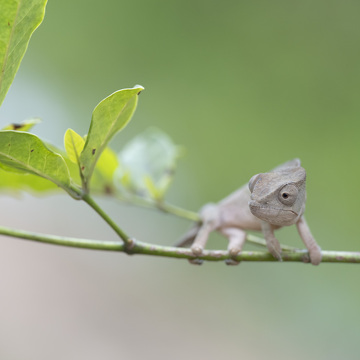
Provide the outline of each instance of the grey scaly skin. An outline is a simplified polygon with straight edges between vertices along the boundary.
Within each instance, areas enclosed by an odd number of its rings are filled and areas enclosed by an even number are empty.
[[[281,246],[274,234],[275,229],[296,224],[299,234],[309,252],[310,260],[313,265],[318,265],[321,261],[322,256],[321,251],[311,233],[304,216],[306,196],[306,172],[300,165],[300,159],[295,159],[281,165],[269,172],[257,174],[250,179],[249,184],[245,185],[216,204],[206,204],[200,211],[201,222],[197,223],[179,242],[176,246],[187,246],[191,244],[192,251],[197,257],[202,254],[211,231],[218,231],[229,239],[228,250],[231,256],[235,257],[241,252],[245,242],[247,230],[262,231],[269,251],[275,258],[281,261]],[[235,260],[228,263],[235,264]]]

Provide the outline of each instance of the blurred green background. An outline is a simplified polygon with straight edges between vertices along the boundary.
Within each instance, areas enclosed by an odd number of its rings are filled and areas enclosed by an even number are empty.
[[[140,84],[147,88],[140,97],[137,111],[131,123],[112,143],[114,150],[120,150],[124,143],[149,126],[158,126],[187,149],[168,197],[171,202],[196,211],[206,202],[219,200],[246,182],[256,173],[265,171],[293,157],[300,157],[308,175],[307,219],[318,242],[326,250],[359,250],[359,183],[360,45],[359,3],[352,1],[153,1],[49,1],[44,22],[34,35],[24,60],[0,112],[1,125],[33,116],[44,119],[33,131],[61,146],[64,131],[70,126],[79,133],[87,133],[92,110],[101,99],[118,89]],[[0,359],[7,359],[181,359],[188,358],[215,359],[233,357],[248,359],[358,359],[360,334],[359,287],[359,265],[322,264],[318,267],[303,264],[247,263],[232,268],[220,263],[191,266],[185,261],[63,248],[3,238],[0,247]],[[64,194],[38,198],[28,195],[15,199],[3,194],[1,224],[19,228],[63,235],[115,240],[115,235],[86,205],[73,201]],[[101,204],[126,230],[140,240],[171,245],[191,225],[187,222],[170,216],[118,204],[110,200],[101,200]],[[302,246],[295,228],[287,228],[277,233],[283,243]],[[211,241],[212,247],[225,248],[226,242],[215,234]]]

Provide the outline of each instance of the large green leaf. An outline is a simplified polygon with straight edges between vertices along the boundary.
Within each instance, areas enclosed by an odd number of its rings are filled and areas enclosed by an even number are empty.
[[[7,131],[0,131],[0,163],[10,168],[23,172],[37,175],[50,181],[67,191],[73,195],[70,181],[69,170],[62,156],[52,151],[36,136],[29,133],[9,130]]]
[[[0,0],[0,105],[1,105],[12,82],[19,67],[21,61],[25,53],[31,36],[35,30],[43,20],[47,0]]]
[[[86,186],[89,182],[97,161],[111,139],[114,135],[125,127],[130,120],[135,110],[137,103],[138,95],[144,88],[140,86],[136,86],[133,88],[120,90],[112,94],[100,102],[96,107],[93,112],[90,128],[85,144],[84,148],[80,156],[80,166]]]

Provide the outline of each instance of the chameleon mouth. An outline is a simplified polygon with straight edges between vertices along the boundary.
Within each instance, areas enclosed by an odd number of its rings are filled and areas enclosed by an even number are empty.
[[[282,226],[287,225],[293,224],[294,220],[298,218],[298,214],[294,211],[290,209],[284,209],[261,204],[253,200],[248,203],[251,213],[256,217],[262,220],[264,220],[270,223]]]
[[[263,209],[272,211],[285,212],[290,212],[297,216],[299,215],[294,211],[290,209],[284,209],[275,207],[267,206],[269,205],[264,205],[260,204],[255,201],[250,201],[248,204],[251,210],[252,209]]]

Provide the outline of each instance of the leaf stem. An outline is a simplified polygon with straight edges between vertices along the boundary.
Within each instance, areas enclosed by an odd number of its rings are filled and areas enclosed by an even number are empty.
[[[105,221],[119,236],[124,242],[125,243],[125,247],[129,250],[131,249],[133,244],[133,240],[111,219],[94,200],[89,194],[83,194],[82,199],[102,217]]]
[[[158,202],[160,203],[156,203],[157,208],[164,212],[172,214],[176,216],[196,222],[200,221],[200,217],[198,213],[187,210],[171,204],[170,203],[162,202]]]
[[[126,245],[119,241],[110,241],[83,239],[43,234],[19,230],[0,226],[0,234],[12,237],[30,240],[45,243],[64,246],[97,250],[126,252]],[[195,257],[190,249],[155,245],[134,240],[131,254],[139,254],[184,259],[195,259]],[[328,251],[322,251],[322,263],[360,263],[360,252]],[[234,259],[245,262],[278,262],[270,253],[263,251],[244,251]],[[212,261],[223,261],[231,258],[227,250],[205,250],[202,256],[198,257],[203,260]],[[304,250],[293,252],[284,252],[282,255],[283,262],[309,262],[308,252]]]
[[[155,201],[155,200],[136,195],[133,194],[129,196],[124,196],[118,193],[116,195],[118,200],[125,203],[136,206],[148,208],[156,210],[160,210],[163,212],[171,214],[184,219],[196,222],[200,221],[200,217],[198,213],[185,209],[179,207],[163,201],[161,202]]]

